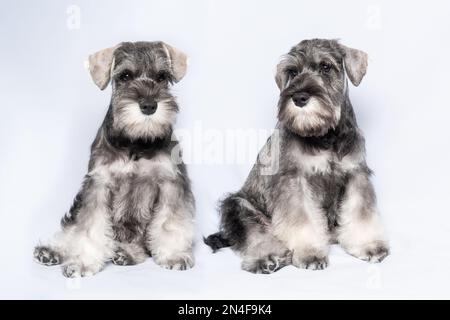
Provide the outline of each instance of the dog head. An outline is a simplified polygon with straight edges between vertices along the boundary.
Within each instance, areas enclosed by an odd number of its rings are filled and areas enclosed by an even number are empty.
[[[312,136],[320,137],[338,125],[341,117],[341,107],[345,101],[347,93],[347,82],[346,75],[355,86],[359,85],[366,72],[367,64],[367,54],[359,50],[353,49],[340,44],[335,40],[312,39],[314,40],[304,40],[292,48],[288,54],[283,57],[277,68],[275,79],[280,91],[279,110],[278,117],[280,122],[291,131],[301,136],[307,137]]]
[[[154,139],[164,137],[171,133],[178,109],[174,96],[170,92],[170,86],[174,83],[179,81],[185,76],[187,65],[187,56],[177,49],[162,42],[124,42],[114,47],[105,49],[95,53],[89,57],[89,68],[92,78],[97,86],[103,91],[111,81],[112,87],[112,96],[110,110],[112,118],[111,129],[117,134],[123,135],[131,140],[144,139]]]

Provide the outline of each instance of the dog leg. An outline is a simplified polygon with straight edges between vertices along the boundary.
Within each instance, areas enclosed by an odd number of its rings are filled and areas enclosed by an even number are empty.
[[[186,194],[178,184],[174,182],[165,182],[160,189],[160,196],[154,218],[150,223],[147,230],[147,249],[151,252],[155,262],[162,267],[167,269],[184,270],[191,268],[194,264],[193,248],[194,236],[194,203],[191,194]]]
[[[328,244],[328,237],[324,228],[313,221],[305,221],[304,223],[290,226],[284,226],[285,232],[288,232],[290,239],[287,239],[293,251],[292,264],[297,267],[312,270],[320,270],[325,269],[328,265],[328,253],[329,249]]]
[[[272,222],[272,226],[275,236],[283,242],[292,252],[292,264],[297,267],[313,270],[320,270],[328,267],[329,236],[327,230],[327,223],[323,212],[317,205],[312,196],[309,190],[304,187],[303,193],[296,195],[289,195],[277,202],[280,203],[275,210]]]
[[[290,263],[291,257],[289,250],[277,239],[272,235],[268,229],[271,220],[262,212],[255,208],[251,201],[246,199],[246,195],[242,193],[229,194],[221,203],[220,207],[221,217],[221,235],[233,249],[242,256],[243,260],[241,265],[242,269],[254,273],[262,273],[266,274],[275,272]]]
[[[374,190],[367,173],[358,172],[352,177],[347,186],[346,192],[343,200],[339,217],[339,227],[337,233],[337,238],[342,247],[350,254],[360,259],[370,262],[381,262],[389,253],[389,247],[384,235],[384,233],[376,207],[376,202]]]
[[[257,230],[249,232],[246,241],[246,243],[241,253],[243,260],[241,265],[242,269],[254,273],[268,274],[273,273],[290,264],[291,264],[291,252],[279,240],[274,237],[266,230],[263,231]]]
[[[63,274],[68,277],[86,276],[94,274],[101,270],[105,262],[109,260],[113,255],[114,249],[114,244],[108,206],[109,190],[103,178],[95,174],[87,176],[80,191],[76,197],[73,205],[68,215],[62,219],[63,230],[57,235],[52,243],[48,246],[40,246],[36,247],[34,255],[37,260],[42,263],[48,265],[59,263],[63,263]]]

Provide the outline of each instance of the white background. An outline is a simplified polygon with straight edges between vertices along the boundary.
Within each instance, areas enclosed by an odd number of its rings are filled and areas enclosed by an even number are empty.
[[[239,1],[235,0],[217,1],[2,1],[0,15],[0,146],[0,297],[11,298],[309,298],[449,298],[450,242],[449,106],[450,8],[446,1]],[[40,239],[45,240],[59,228],[59,220],[68,209],[86,171],[90,144],[104,116],[110,97],[110,88],[102,92],[95,87],[83,66],[88,54],[123,41],[162,40],[185,51],[190,57],[190,66],[186,77],[173,88],[182,107],[177,127],[193,132],[195,126],[224,133],[228,129],[270,130],[274,127],[278,92],[273,77],[273,70],[280,56],[301,40],[315,37],[341,39],[342,43],[368,52],[371,58],[367,75],[358,88],[351,87],[351,96],[360,126],[366,135],[368,162],[376,174],[374,178],[380,209],[391,239],[392,253],[381,265],[370,265],[348,256],[339,247],[332,247],[329,268],[323,271],[300,270],[290,266],[272,275],[254,275],[240,270],[240,260],[228,249],[214,255],[198,240],[195,268],[185,272],[167,271],[156,266],[151,259],[141,265],[130,267],[109,266],[96,276],[79,280],[66,280],[58,267],[47,268],[32,262],[32,248]],[[257,151],[246,164],[194,163],[188,166],[197,202],[198,238],[216,231],[218,220],[215,207],[222,194],[241,188]],[[207,146],[209,141],[200,140],[200,145]]]

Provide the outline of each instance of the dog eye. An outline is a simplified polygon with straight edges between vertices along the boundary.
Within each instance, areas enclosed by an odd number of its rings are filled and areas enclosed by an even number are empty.
[[[292,79],[293,78],[294,78],[298,75],[298,71],[294,69],[289,69],[285,72],[287,72],[288,77]]]
[[[169,79],[169,75],[165,72],[161,72],[157,75],[156,80],[158,82],[163,82]]]
[[[332,67],[330,63],[322,62],[324,63],[321,63],[320,67],[320,71],[323,73],[329,73]]]
[[[133,76],[131,72],[132,71],[126,70],[122,72],[119,76],[119,80],[125,82],[131,80],[132,80]]]

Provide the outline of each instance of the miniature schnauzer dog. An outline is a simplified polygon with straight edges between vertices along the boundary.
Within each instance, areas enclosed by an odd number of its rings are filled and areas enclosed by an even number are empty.
[[[194,265],[193,249],[194,229],[194,200],[185,166],[180,159],[178,143],[172,136],[173,127],[179,107],[169,89],[172,84],[181,80],[186,72],[187,56],[177,49],[162,42],[126,42],[98,52],[89,57],[89,71],[96,85],[103,91],[111,81],[112,87],[112,98],[105,118],[91,147],[91,154],[87,174],[70,210],[61,220],[62,232],[56,236],[54,242],[46,246],[36,246],[34,253],[35,260],[44,265],[63,264],[63,274],[68,277],[85,276],[95,274],[103,268],[106,262],[111,260],[115,265],[131,265],[143,262],[150,255],[157,264],[168,269],[184,270]]]
[[[294,46],[278,65],[275,78],[281,92],[278,105],[277,140],[273,134],[260,152],[258,159],[241,190],[228,195],[220,204],[220,232],[209,236],[204,242],[215,251],[229,245],[243,257],[242,269],[256,273],[272,273],[287,265],[314,270],[323,269],[328,265],[329,244],[338,243],[350,254],[360,259],[371,262],[380,262],[390,253],[376,206],[375,192],[370,180],[371,172],[366,163],[364,137],[358,127],[348,92],[346,75],[354,85],[358,86],[366,72],[367,64],[367,53],[340,44],[334,40],[305,40]],[[276,156],[271,152],[273,143],[279,144],[279,168],[273,176],[260,174],[261,160]]]

